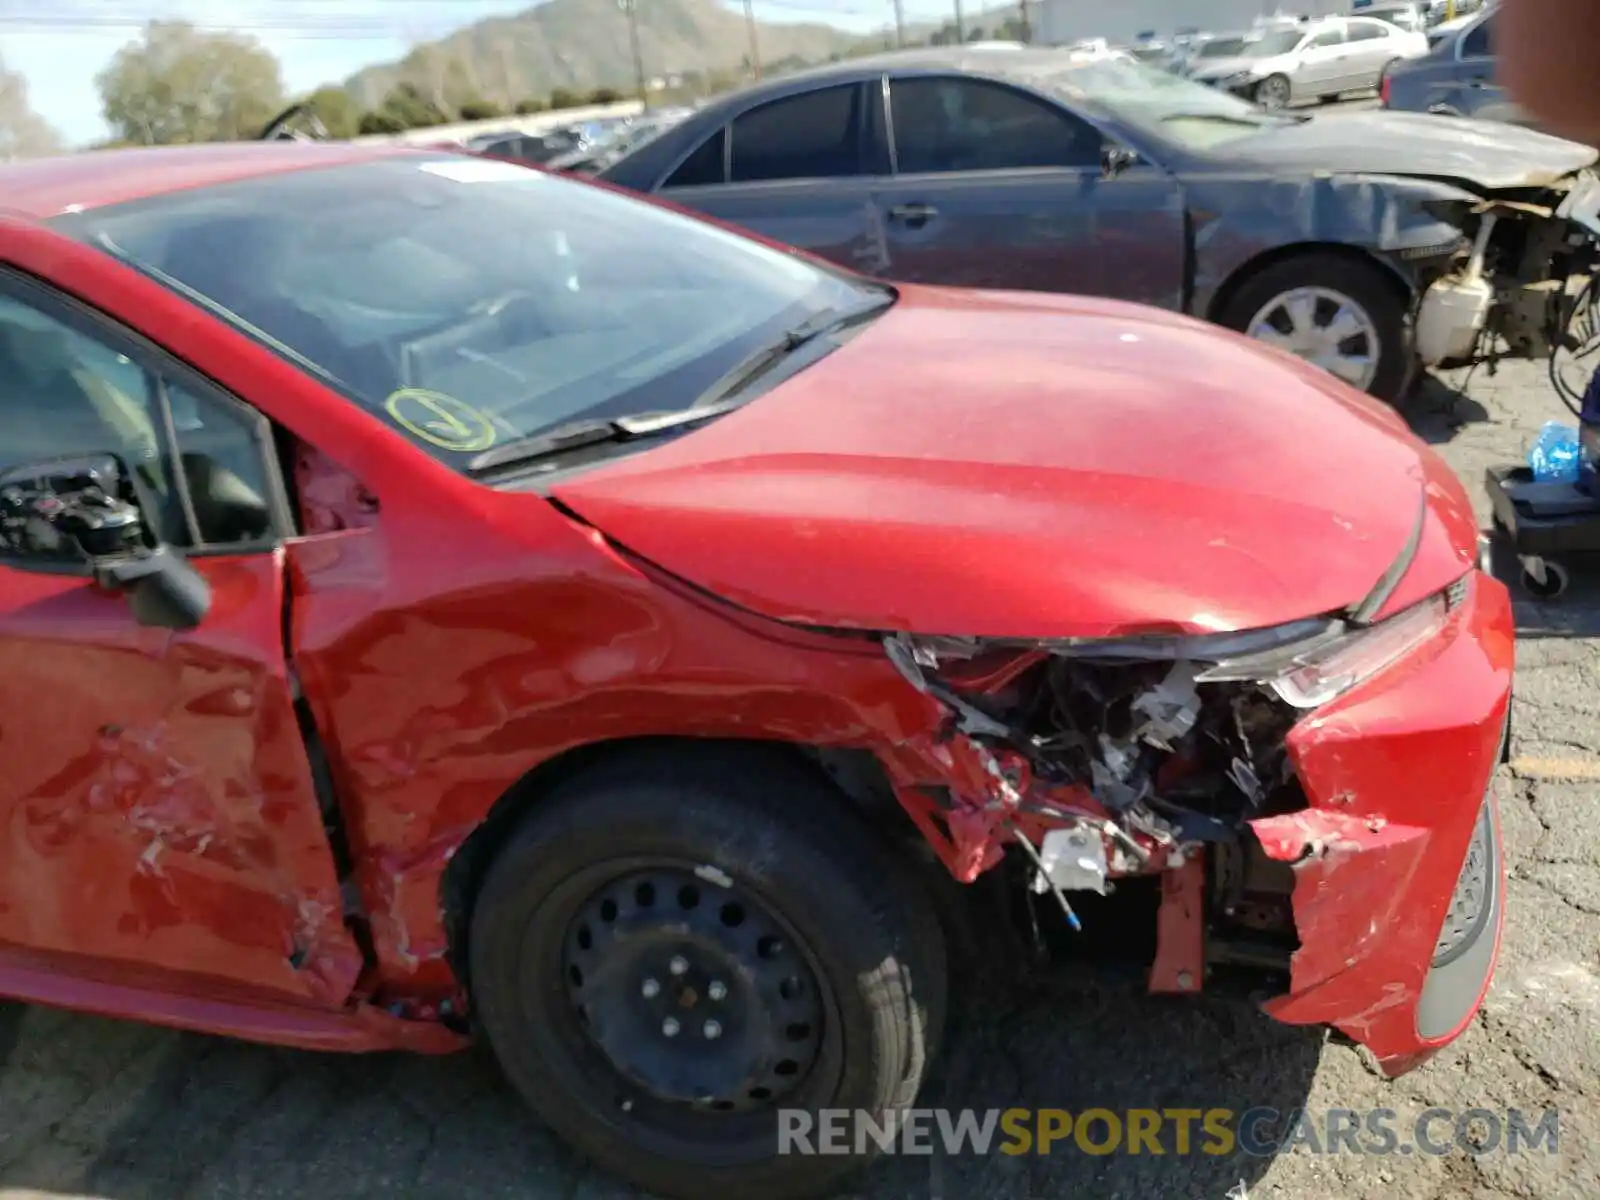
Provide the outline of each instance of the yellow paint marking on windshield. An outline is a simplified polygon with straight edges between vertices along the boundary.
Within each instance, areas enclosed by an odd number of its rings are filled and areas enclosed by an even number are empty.
[[[454,452],[477,452],[490,448],[497,439],[497,432],[489,416],[452,396],[420,388],[402,388],[391,394],[385,402],[385,410],[403,428],[432,445]]]

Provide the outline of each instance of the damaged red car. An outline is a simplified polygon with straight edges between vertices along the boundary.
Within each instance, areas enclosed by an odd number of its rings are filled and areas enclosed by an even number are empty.
[[[1198,992],[1218,965],[1246,963],[1282,978],[1273,1017],[1343,1030],[1397,1075],[1462,1033],[1488,988],[1502,926],[1502,862],[1491,780],[1507,731],[1515,636],[1506,590],[1482,569],[1477,527],[1463,487],[1393,413],[1304,362],[1191,319],[1113,301],[889,286],[601,186],[459,154],[288,142],[94,153],[4,168],[0,242],[0,784],[0,993],[18,999],[317,1050],[445,1052],[483,1039],[536,1113],[602,1166],[666,1196],[818,1194],[863,1159],[777,1154],[778,1110],[906,1106],[938,1048],[962,897],[1002,880],[1063,927],[1121,878],[1159,879],[1151,990]]]

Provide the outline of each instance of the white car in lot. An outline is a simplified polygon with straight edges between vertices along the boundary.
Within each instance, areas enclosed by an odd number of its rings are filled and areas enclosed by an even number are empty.
[[[1429,49],[1426,35],[1372,17],[1318,19],[1294,26],[1265,29],[1246,40],[1237,55],[1194,62],[1190,78],[1253,99],[1269,109],[1304,100],[1330,99],[1347,92],[1377,88],[1390,63],[1425,56]]]

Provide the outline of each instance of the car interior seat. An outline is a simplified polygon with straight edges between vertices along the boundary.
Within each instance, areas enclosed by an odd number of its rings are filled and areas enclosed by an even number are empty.
[[[128,453],[131,430],[109,423],[78,370],[64,335],[0,319],[0,466],[7,467],[42,459],[95,452]]]
[[[122,395],[87,362],[74,353],[67,334],[0,319],[0,469],[48,459],[115,453],[134,474],[133,484],[155,534],[164,540],[186,545],[181,497],[168,485],[161,462],[160,445],[140,399]],[[271,527],[270,511],[264,498],[238,476],[200,453],[181,456],[203,541],[236,542],[263,537]]]

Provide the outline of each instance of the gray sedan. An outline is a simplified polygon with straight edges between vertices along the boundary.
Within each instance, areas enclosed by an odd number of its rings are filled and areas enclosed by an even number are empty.
[[[1566,219],[1507,205],[1489,221],[1485,201],[1542,199],[1554,209],[1598,157],[1590,148],[1511,127],[1421,115],[1376,112],[1330,115],[1272,113],[1219,91],[1125,60],[1076,61],[1059,51],[952,48],[881,55],[768,81],[718,100],[599,174],[603,181],[662,197],[862,272],[898,281],[980,288],[1074,292],[1143,302],[1209,319],[1300,355],[1379,397],[1394,399],[1418,367],[1475,350],[1489,329],[1522,355],[1547,355],[1554,336],[1547,282],[1575,272]],[[1469,261],[1466,251],[1481,228],[1484,254]]]

